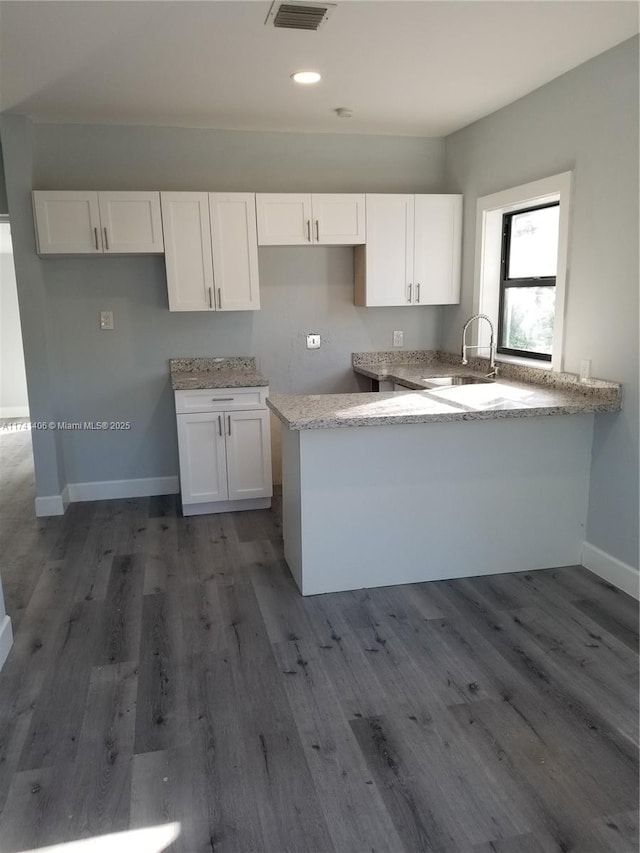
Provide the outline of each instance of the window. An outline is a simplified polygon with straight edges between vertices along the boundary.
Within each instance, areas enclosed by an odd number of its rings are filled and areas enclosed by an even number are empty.
[[[473,309],[491,318],[497,333],[497,360],[523,364],[548,370],[561,371],[563,367],[564,324],[571,187],[572,174],[567,172],[479,198],[477,204],[475,285]],[[474,344],[488,348],[490,341],[488,324],[476,324]]]
[[[552,356],[558,246],[559,202],[548,204],[503,214],[500,288],[498,312],[498,353],[550,361]]]

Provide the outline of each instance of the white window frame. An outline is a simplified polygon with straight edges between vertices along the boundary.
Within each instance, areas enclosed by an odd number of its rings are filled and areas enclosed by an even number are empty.
[[[522,365],[557,372],[562,371],[564,362],[564,328],[568,271],[569,230],[572,180],[572,172],[566,172],[478,198],[476,225],[476,247],[474,293],[474,310],[485,314],[492,320],[497,336],[500,286],[500,271],[502,244],[502,215],[537,205],[558,201],[560,205],[559,224],[558,257],[556,280],[556,298],[551,362],[547,361],[497,353],[496,361]],[[477,345],[489,348],[490,336],[488,324],[476,324]]]

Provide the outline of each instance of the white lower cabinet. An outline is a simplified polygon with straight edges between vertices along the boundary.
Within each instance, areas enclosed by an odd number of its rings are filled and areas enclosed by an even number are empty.
[[[270,507],[272,488],[270,432],[270,415],[264,404],[269,389],[244,389],[210,389],[186,392],[176,391],[176,402],[182,507],[184,515],[225,512]]]

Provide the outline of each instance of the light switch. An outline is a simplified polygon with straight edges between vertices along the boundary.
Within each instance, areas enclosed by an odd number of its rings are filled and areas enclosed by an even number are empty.
[[[307,334],[307,349],[316,349],[320,348],[321,343],[321,339],[320,335],[316,333]]]
[[[114,320],[112,311],[100,311],[100,330],[114,330]]]

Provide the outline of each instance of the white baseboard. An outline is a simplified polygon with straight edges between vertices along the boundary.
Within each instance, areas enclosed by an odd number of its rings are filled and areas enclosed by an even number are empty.
[[[585,541],[582,550],[582,565],[618,588],[637,599],[640,599],[640,574],[638,570]]]
[[[68,485],[69,498],[71,502],[78,502],[122,498],[142,497],[169,494],[179,493],[179,480],[178,476],[163,477],[78,483],[72,483]]]
[[[1,407],[0,405],[0,419],[21,418],[27,418],[29,415],[29,410],[27,406]]]
[[[188,516],[204,514],[214,514],[249,510],[266,509],[270,508],[272,501],[271,497],[264,498],[244,499],[243,500],[211,502],[187,504],[182,504],[183,516]]]
[[[179,476],[76,483],[69,483],[60,495],[56,495],[36,498],[35,507],[37,517],[46,516],[63,515],[69,503],[110,499],[142,497],[169,494],[175,494],[179,492]]]
[[[0,671],[4,664],[11,648],[13,644],[13,635],[10,616],[5,615],[4,617],[0,622]]]
[[[37,517],[59,516],[64,514],[66,509],[66,505],[63,495],[46,496],[36,497],[35,502],[35,513]]]

